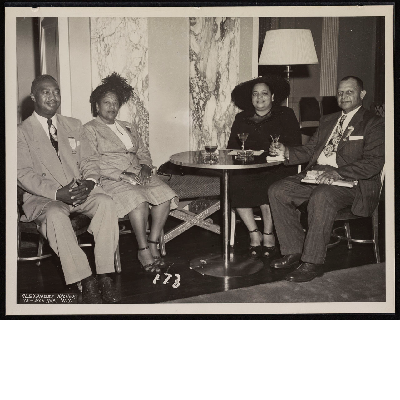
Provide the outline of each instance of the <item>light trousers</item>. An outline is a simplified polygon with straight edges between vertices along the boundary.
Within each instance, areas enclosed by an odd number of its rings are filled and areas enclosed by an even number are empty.
[[[71,213],[81,213],[86,215],[92,219],[87,231],[93,235],[95,244],[94,252],[96,267],[96,272],[99,274],[110,273],[114,271],[114,254],[118,245],[119,235],[118,220],[114,203],[111,197],[105,194],[98,193],[90,195],[84,203],[78,206],[74,207],[57,200],[48,203],[45,207],[40,215],[35,221],[38,224],[40,233],[46,238],[54,252],[59,256],[65,279],[66,284],[72,284],[90,276],[92,273],[89,263],[85,254],[78,244],[77,238],[72,227],[70,217]]]

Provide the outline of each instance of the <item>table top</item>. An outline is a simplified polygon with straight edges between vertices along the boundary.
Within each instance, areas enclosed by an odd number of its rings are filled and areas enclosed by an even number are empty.
[[[266,167],[280,164],[283,162],[267,162],[266,160],[267,152],[263,152],[260,156],[254,156],[250,159],[243,160],[239,160],[234,156],[227,154],[233,150],[218,150],[218,156],[210,163],[209,159],[210,159],[209,155],[204,152],[206,151],[188,151],[175,154],[170,157],[170,162],[177,165],[191,167],[214,169],[246,169]]]

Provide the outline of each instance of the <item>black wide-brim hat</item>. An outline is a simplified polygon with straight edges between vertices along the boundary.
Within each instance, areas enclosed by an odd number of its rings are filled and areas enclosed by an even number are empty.
[[[265,83],[270,89],[274,94],[274,104],[279,104],[289,96],[290,92],[290,86],[288,82],[282,77],[275,75],[269,74],[271,75],[266,75],[241,83],[235,87],[231,94],[231,98],[237,107],[243,110],[251,109],[254,108],[252,101],[252,93],[254,85],[258,83]]]

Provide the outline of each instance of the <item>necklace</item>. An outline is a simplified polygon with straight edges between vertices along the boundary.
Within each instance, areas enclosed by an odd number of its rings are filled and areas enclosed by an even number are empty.
[[[267,116],[271,113],[272,107],[266,114],[262,115],[261,115],[256,112],[255,113],[256,116],[262,118]]]

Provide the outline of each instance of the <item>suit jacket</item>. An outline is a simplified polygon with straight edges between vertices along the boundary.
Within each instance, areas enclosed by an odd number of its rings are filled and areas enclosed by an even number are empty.
[[[79,120],[57,114],[57,134],[60,159],[58,157],[45,131],[36,117],[32,115],[20,124],[17,131],[17,169],[18,185],[25,190],[23,198],[23,210],[28,221],[36,219],[41,213],[46,204],[51,201],[55,200],[55,194],[57,190],[71,182],[72,178],[83,179],[92,178],[96,180],[100,178],[98,167],[95,163],[86,162],[83,166],[80,162],[86,157],[82,149],[88,146],[82,146],[82,141],[86,140],[83,136],[83,126]],[[92,192],[105,192],[96,187]]]
[[[86,139],[85,146],[90,142],[90,147],[85,152],[87,156],[90,152],[90,157],[83,162],[85,163],[96,163],[100,169],[101,177],[116,181],[120,181],[120,176],[123,171],[138,173],[141,168],[141,164],[152,166],[152,162],[149,150],[147,149],[139,135],[129,123],[124,121],[117,121],[120,126],[123,127],[130,137],[133,145],[130,149],[127,149],[123,143],[107,125],[98,117],[84,125],[84,134]]]
[[[361,107],[352,118],[338,145],[336,159],[338,167],[337,171],[344,179],[358,180],[356,196],[352,208],[352,213],[359,216],[370,216],[378,204],[381,185],[380,173],[385,163],[385,153],[384,142],[385,138],[384,119]],[[288,165],[308,162],[305,172],[315,164],[340,116],[341,112],[321,117],[319,128],[306,145],[295,147],[289,147],[289,158]],[[359,137],[352,141],[350,137]]]

